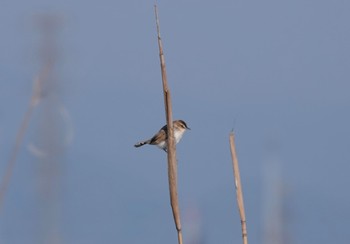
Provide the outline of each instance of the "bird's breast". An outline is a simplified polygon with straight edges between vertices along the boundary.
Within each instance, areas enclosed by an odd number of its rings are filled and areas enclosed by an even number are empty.
[[[184,130],[174,130],[174,135],[176,144],[180,141],[184,133]]]

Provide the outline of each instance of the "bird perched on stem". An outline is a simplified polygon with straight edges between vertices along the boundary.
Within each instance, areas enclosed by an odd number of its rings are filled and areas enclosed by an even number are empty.
[[[167,152],[167,140],[168,134],[167,125],[165,125],[150,139],[136,143],[134,146],[136,147],[140,147],[146,144],[155,145]],[[191,130],[183,120],[176,120],[174,121],[173,122],[174,134],[175,144],[177,144],[181,139],[186,130]]]

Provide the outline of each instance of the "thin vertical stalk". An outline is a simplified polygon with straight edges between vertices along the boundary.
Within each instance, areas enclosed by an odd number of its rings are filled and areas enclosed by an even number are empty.
[[[180,212],[178,200],[177,183],[177,170],[176,149],[174,135],[172,113],[171,97],[170,92],[167,81],[166,69],[162,43],[160,35],[159,21],[158,14],[157,5],[154,6],[155,12],[157,29],[159,52],[161,70],[163,89],[165,108],[166,117],[168,132],[168,136],[167,140],[168,150],[167,154],[168,164],[168,179],[169,183],[170,199],[174,220],[178,235],[178,243],[182,244],[182,232],[181,227]]]
[[[21,145],[26,131],[35,108],[39,102],[41,94],[41,79],[37,78],[34,82],[32,95],[30,100],[29,105],[25,113],[20,126],[17,133],[16,138],[15,144],[5,170],[5,173],[1,181],[0,188],[0,214],[4,203],[4,198],[6,193],[12,176],[16,161],[19,151]]]
[[[239,168],[237,156],[235,146],[234,138],[234,134],[235,133],[231,132],[229,137],[231,153],[235,182],[236,195],[237,199],[238,207],[241,221],[242,233],[243,244],[248,244],[247,236],[247,232],[246,219],[244,205],[242,188],[241,184]]]

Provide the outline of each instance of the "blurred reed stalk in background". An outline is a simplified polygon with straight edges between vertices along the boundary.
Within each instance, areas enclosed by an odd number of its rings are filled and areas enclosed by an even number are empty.
[[[59,209],[60,203],[60,195],[62,162],[62,158],[64,146],[64,134],[62,130],[62,108],[60,96],[62,85],[55,71],[57,66],[58,54],[57,40],[58,29],[60,26],[60,17],[51,15],[39,15],[36,20],[41,34],[40,53],[39,53],[42,64],[42,69],[41,74],[43,82],[43,101],[38,109],[36,125],[37,129],[34,136],[35,143],[31,143],[29,148],[36,160],[35,165],[36,165],[38,194],[39,207],[38,226],[40,231],[38,243],[51,243],[55,244],[62,243],[59,224],[60,220],[60,213]]]
[[[13,175],[13,170],[15,166],[17,157],[23,141],[24,136],[26,132],[34,110],[38,104],[41,98],[41,90],[42,84],[41,86],[42,81],[40,77],[39,77],[34,80],[33,85],[33,89],[31,97],[29,102],[28,107],[25,113],[20,126],[17,132],[15,143],[12,150],[11,155],[6,167],[4,175],[2,176],[0,188],[0,214],[4,204],[5,196],[8,190],[12,175]]]
[[[182,238],[182,233],[180,216],[180,212],[178,200],[177,181],[177,170],[176,147],[174,137],[173,121],[172,116],[172,110],[170,90],[168,86],[167,79],[165,61],[162,43],[160,35],[159,19],[158,14],[157,5],[154,6],[156,20],[158,41],[161,70],[163,89],[165,107],[165,111],[168,131],[168,136],[167,141],[168,149],[167,153],[168,163],[168,176],[170,196],[170,200],[174,219],[178,235],[178,243],[181,244],[183,243]]]
[[[246,219],[244,206],[243,195],[240,177],[239,167],[238,162],[235,145],[234,138],[234,134],[235,133],[231,132],[229,138],[231,154],[232,160],[235,183],[236,194],[239,212],[241,220],[242,234],[243,244],[248,244],[247,233]]]
[[[15,143],[5,170],[5,174],[1,180],[0,191],[0,212],[4,205],[5,196],[9,189],[13,172],[20,149],[25,135],[31,121],[35,119],[34,124],[39,129],[34,135],[37,139],[36,143],[31,141],[28,145],[29,150],[37,162],[33,164],[33,167],[37,166],[35,178],[38,183],[38,194],[39,200],[34,211],[38,213],[33,221],[33,225],[37,225],[39,229],[39,235],[37,238],[37,243],[50,243],[55,244],[62,243],[59,236],[58,225],[59,220],[58,213],[58,195],[59,177],[62,149],[62,141],[60,137],[61,134],[59,122],[61,117],[58,104],[58,87],[56,78],[53,71],[56,61],[56,47],[55,42],[58,25],[58,18],[51,15],[39,15],[34,17],[41,33],[41,40],[39,52],[39,56],[42,62],[40,71],[33,83],[33,89],[29,104],[17,133]]]
[[[15,143],[13,148],[3,176],[1,180],[0,191],[0,213],[2,210],[5,195],[8,189],[13,172],[16,162],[23,140],[31,119],[33,115],[34,109],[38,106],[42,99],[43,95],[43,88],[48,77],[49,72],[52,68],[52,55],[47,55],[51,58],[45,58],[44,65],[41,71],[35,79],[34,78],[33,85],[32,94],[29,101],[27,110],[26,110],[19,128],[17,132]],[[47,53],[47,51],[51,45],[45,45],[41,53]],[[44,43],[50,42],[47,39]]]

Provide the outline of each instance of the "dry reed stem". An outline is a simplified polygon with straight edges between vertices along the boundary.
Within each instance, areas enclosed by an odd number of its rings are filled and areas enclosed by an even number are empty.
[[[157,5],[154,6],[155,12],[157,29],[158,39],[159,53],[161,69],[162,80],[164,97],[165,109],[168,132],[167,144],[168,150],[167,154],[168,162],[168,176],[170,196],[170,200],[174,219],[178,235],[178,243],[182,244],[182,234],[181,227],[180,212],[178,200],[177,185],[177,171],[176,148],[174,138],[171,98],[170,91],[168,87],[166,71],[165,61],[160,33]]]
[[[41,88],[41,81],[38,77],[34,82],[32,95],[30,100],[28,108],[25,113],[21,124],[16,136],[16,140],[9,160],[6,168],[5,173],[1,181],[0,190],[0,214],[1,212],[4,200],[4,197],[7,191],[13,172],[15,166],[18,153],[21,145],[31,117],[35,107],[36,107],[40,100]]]
[[[234,134],[235,133],[231,132],[229,137],[231,153],[235,182],[236,193],[239,212],[241,220],[242,234],[243,244],[248,244],[247,236],[247,232],[246,219],[244,207],[243,195],[241,183],[240,176],[238,161],[235,146],[234,138]]]

